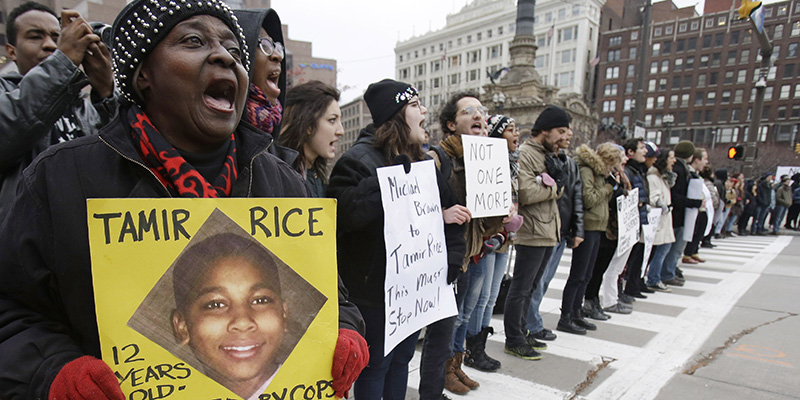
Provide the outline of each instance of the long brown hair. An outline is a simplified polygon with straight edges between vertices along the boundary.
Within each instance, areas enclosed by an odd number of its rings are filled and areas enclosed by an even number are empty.
[[[374,146],[381,151],[387,164],[390,164],[397,155],[403,154],[408,155],[412,162],[422,160],[424,156],[420,143],[412,143],[411,138],[411,130],[405,118],[405,111],[409,104],[406,104],[402,109],[381,125],[376,129]]]
[[[299,173],[304,174],[306,161],[304,145],[309,142],[316,133],[318,121],[333,101],[339,101],[340,93],[336,88],[320,81],[315,80],[294,87],[287,93],[282,122],[279,144],[298,151],[299,155],[293,166]],[[326,171],[327,159],[318,156],[313,163],[312,167],[317,173],[323,182],[327,183]]]

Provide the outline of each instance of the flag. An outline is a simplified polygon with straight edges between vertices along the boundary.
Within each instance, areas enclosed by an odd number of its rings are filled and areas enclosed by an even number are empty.
[[[547,33],[548,37],[548,38],[552,38],[552,37],[554,33],[554,25],[550,27]]]
[[[593,66],[593,67],[598,65],[600,61],[599,55],[598,55],[589,62],[590,65]]]

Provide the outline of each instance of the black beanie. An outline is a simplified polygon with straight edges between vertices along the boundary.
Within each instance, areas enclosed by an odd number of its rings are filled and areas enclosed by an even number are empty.
[[[364,95],[364,99],[370,111],[375,127],[378,127],[388,120],[403,108],[414,96],[418,96],[418,91],[410,84],[389,79],[385,79],[379,82],[370,84]]]
[[[124,8],[116,18],[112,30],[113,36],[112,55],[115,84],[127,100],[138,104],[142,100],[135,90],[135,77],[144,60],[178,23],[197,15],[208,15],[216,17],[223,21],[237,37],[242,54],[242,64],[249,71],[249,54],[244,34],[229,6],[220,0],[135,0]]]
[[[489,137],[493,137],[498,138],[503,137],[503,134],[508,125],[516,121],[512,118],[500,114],[488,117],[487,123],[489,132]]]
[[[565,127],[569,128],[571,118],[565,110],[559,107],[551,105],[545,108],[540,114],[534,124],[532,131],[538,131],[538,132],[551,130],[552,128]]]

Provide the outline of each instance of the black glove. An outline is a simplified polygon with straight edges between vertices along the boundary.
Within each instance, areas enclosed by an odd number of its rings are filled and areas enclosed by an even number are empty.
[[[559,189],[566,185],[567,177],[566,164],[556,157],[547,155],[545,159],[546,172],[552,177],[557,184]]]
[[[402,154],[401,154],[394,157],[392,166],[393,165],[403,165],[406,174],[410,173],[411,167],[411,160],[408,155]]]

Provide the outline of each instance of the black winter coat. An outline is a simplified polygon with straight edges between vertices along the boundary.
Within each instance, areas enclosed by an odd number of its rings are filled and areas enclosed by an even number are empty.
[[[101,356],[95,311],[88,237],[86,198],[157,198],[174,196],[139,159],[126,124],[117,118],[96,136],[81,138],[49,148],[25,170],[19,193],[8,218],[0,228],[0,358],[0,398],[11,400],[47,398],[50,384],[63,365],[84,355]],[[267,152],[272,139],[244,123],[236,130],[239,178],[233,183],[231,197],[306,197],[307,193],[301,177],[286,164]],[[345,308],[340,307],[340,326],[364,332],[363,320],[354,305],[344,302]]]
[[[377,173],[377,169],[387,165],[381,152],[373,146],[375,127],[371,124],[361,131],[355,144],[338,161],[332,171],[326,195],[337,199],[337,240],[339,273],[349,292],[351,301],[357,304],[375,307],[382,307],[384,302],[384,285],[386,269],[386,258],[384,234],[384,216]],[[448,283],[454,280],[461,266],[466,248],[464,240],[464,227],[456,224],[444,224],[448,259]],[[437,171],[437,178],[442,209],[450,208],[456,201],[447,183]]]
[[[673,209],[672,213],[673,223],[673,228],[684,227],[685,211],[686,208],[700,208],[702,205],[702,200],[698,199],[688,199],[687,195],[689,180],[698,177],[696,174],[689,171],[685,160],[677,158],[672,170],[677,174],[676,182],[671,189],[671,193]]]
[[[561,237],[566,238],[569,246],[571,247],[575,237],[584,237],[582,184],[579,166],[573,158],[561,153],[558,158],[566,158],[568,172],[568,176],[564,191],[558,201],[558,205],[561,222]]]
[[[756,202],[758,207],[770,207],[772,200],[772,184],[765,179],[762,179],[758,184],[756,194]]]

